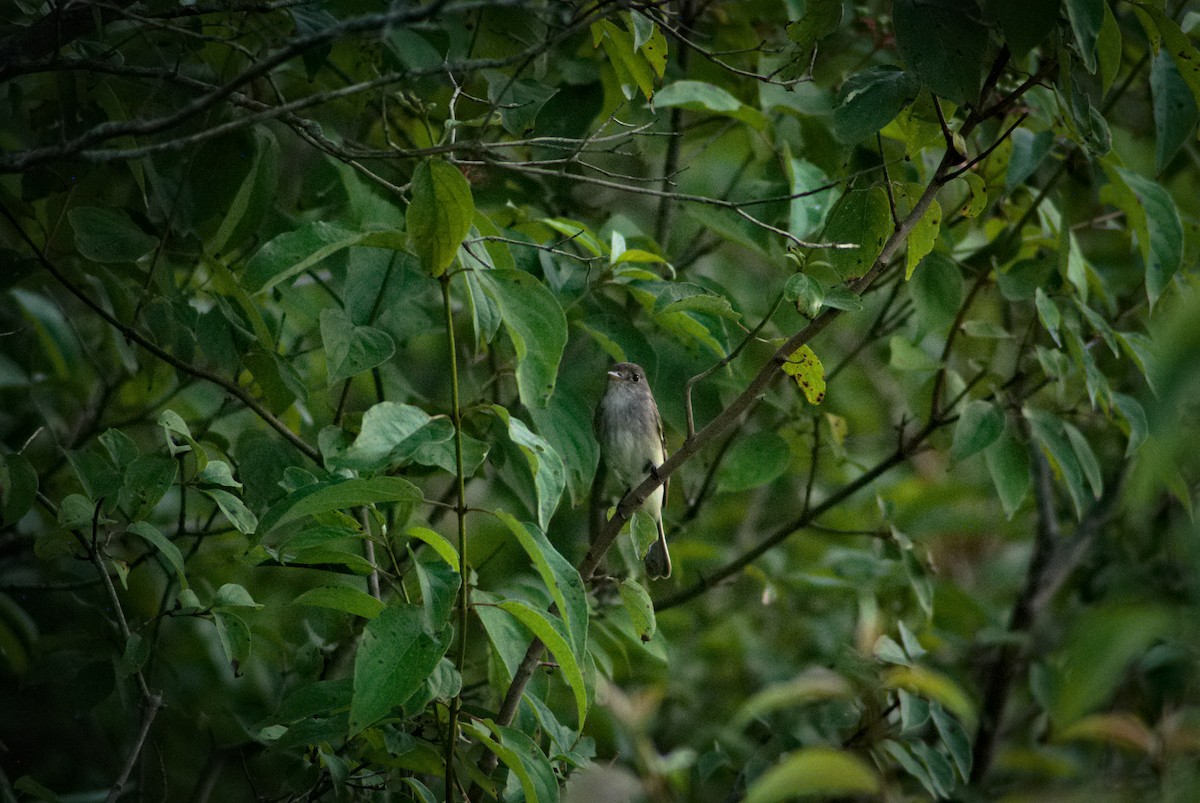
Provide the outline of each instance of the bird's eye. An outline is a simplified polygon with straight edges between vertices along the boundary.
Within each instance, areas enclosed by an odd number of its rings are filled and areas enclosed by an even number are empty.
[[[632,377],[632,381],[636,382],[640,382],[640,375],[636,373],[633,373],[631,379]]]

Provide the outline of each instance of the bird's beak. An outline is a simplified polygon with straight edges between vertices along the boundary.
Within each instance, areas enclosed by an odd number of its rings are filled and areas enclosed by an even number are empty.
[[[615,371],[608,371],[607,374],[609,381],[613,381],[618,380],[622,377]]]

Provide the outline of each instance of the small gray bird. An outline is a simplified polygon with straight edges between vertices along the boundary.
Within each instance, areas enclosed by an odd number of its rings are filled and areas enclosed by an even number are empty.
[[[626,493],[666,460],[666,447],[660,415],[643,369],[634,363],[617,363],[607,373],[609,382],[595,413],[594,428],[607,466],[624,486]],[[662,509],[665,502],[667,486],[665,482],[643,502],[643,509],[651,515],[657,527],[658,539],[650,547],[644,561],[647,574],[652,579],[669,577],[672,568],[662,521]]]

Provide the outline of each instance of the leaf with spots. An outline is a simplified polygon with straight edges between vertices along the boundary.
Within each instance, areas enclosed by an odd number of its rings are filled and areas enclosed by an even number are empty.
[[[825,242],[849,244],[856,247],[829,250],[826,259],[841,279],[851,279],[859,277],[868,271],[882,250],[884,244],[892,229],[892,220],[887,196],[883,187],[875,187],[868,190],[855,190],[846,194],[834,210],[826,226],[823,238]]]
[[[798,386],[810,404],[817,405],[823,401],[825,395],[826,387],[823,364],[809,346],[803,345],[789,356],[783,367],[784,373],[794,378]]]

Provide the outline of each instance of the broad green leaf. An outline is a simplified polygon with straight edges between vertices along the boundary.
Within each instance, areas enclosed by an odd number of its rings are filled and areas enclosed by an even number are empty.
[[[1104,21],[1105,0],[1065,0],[1068,16],[1078,49],[1089,72],[1095,73],[1097,64],[1096,55],[1098,38]]]
[[[930,705],[930,713],[936,728],[958,771],[960,779],[965,782],[969,780],[973,759],[971,740],[959,720],[949,715],[941,705],[936,702]]]
[[[291,604],[328,608],[341,611],[367,619],[373,619],[381,613],[386,606],[374,597],[360,590],[346,586],[327,586],[310,589],[295,598]]]
[[[973,172],[966,172],[959,177],[968,185],[968,194],[965,202],[959,211],[966,218],[970,219],[978,217],[984,210],[988,201],[986,184],[982,176]]]
[[[138,520],[147,518],[175,481],[179,467],[175,460],[161,455],[144,455],[131,462],[124,472],[124,483],[120,493],[122,507],[128,512],[130,520]]]
[[[770,483],[782,476],[790,465],[792,454],[787,442],[773,431],[762,430],[738,439],[726,454],[718,472],[718,488],[724,492],[741,492]]]
[[[910,232],[907,243],[905,281],[910,280],[918,265],[933,249],[938,237],[942,216],[940,204],[935,199],[921,218]]]
[[[474,202],[469,184],[458,168],[444,161],[431,160],[419,163],[413,174],[411,198],[406,214],[406,221],[409,237],[423,268],[434,277],[441,276],[454,260],[459,248],[469,231],[475,210]]]
[[[150,642],[138,632],[131,632],[117,667],[117,675],[124,679],[132,676],[143,667],[150,654]]]
[[[395,402],[381,402],[369,408],[363,417],[360,431],[353,442],[343,448],[340,444],[325,453],[326,466],[367,472],[400,466],[411,462],[440,467],[452,473],[456,471],[453,423],[445,417],[435,417],[414,406]],[[463,464],[465,476],[472,476],[486,457],[488,445],[464,433],[463,442]]]
[[[1021,185],[1035,172],[1050,151],[1054,141],[1053,131],[1047,130],[1036,133],[1022,127],[1015,130],[1011,136],[1013,147],[1005,176],[1005,189],[1009,192]]]
[[[621,28],[608,20],[601,20],[591,25],[594,46],[603,48],[616,75],[626,98],[632,99],[634,87],[640,89],[646,99],[650,100],[654,95],[654,83],[655,69],[643,54],[634,45],[634,34]]]
[[[546,529],[557,507],[566,484],[566,470],[562,458],[546,440],[534,432],[520,419],[513,416],[502,405],[492,405],[491,411],[505,423],[510,440],[517,446],[525,457],[536,488],[536,512],[539,526]]]
[[[1157,7],[1151,3],[1137,6],[1136,13],[1144,20],[1143,14],[1154,22],[1152,27],[1146,31],[1151,37],[1153,49],[1159,53],[1159,40],[1165,50],[1170,53],[1183,80],[1191,91],[1196,104],[1200,107],[1200,51],[1178,24],[1163,12],[1162,7]]]
[[[764,130],[768,124],[768,120],[760,111],[744,104],[726,90],[709,83],[692,80],[681,80],[663,87],[654,97],[655,106],[659,108],[679,107],[691,111],[705,111],[739,120],[757,130]]]
[[[939,252],[932,252],[921,263],[920,270],[915,273],[908,285],[922,333],[947,329],[954,320],[963,296],[963,280],[961,270],[953,260]]]
[[[962,688],[950,678],[936,671],[916,665],[890,668],[884,675],[883,686],[887,688],[903,689],[938,702],[965,722],[974,724],[975,720],[974,706]]]
[[[935,93],[961,104],[974,103],[978,98],[983,70],[981,55],[987,50],[988,32],[978,17],[978,10],[973,5],[952,0],[894,0],[893,13],[897,46],[908,67]]]
[[[241,668],[249,658],[251,649],[251,635],[249,627],[241,617],[226,610],[213,611],[212,615],[220,644],[225,655],[230,664],[235,676],[241,676]]]
[[[1088,713],[1106,704],[1126,674],[1128,665],[1142,655],[1150,645],[1170,632],[1172,621],[1170,613],[1161,607],[1129,604],[1108,604],[1085,611],[1076,621],[1056,661],[1058,672],[1049,710],[1052,721],[1058,727],[1069,726]]]
[[[830,187],[828,177],[820,168],[810,162],[789,156],[784,163],[790,184],[789,232],[795,236],[803,238],[820,229],[832,205],[834,189]]]
[[[423,607],[415,605],[397,604],[386,608],[367,624],[359,643],[354,666],[354,691],[350,706],[349,729],[353,735],[377,722],[420,690],[439,663],[452,641],[453,630],[448,626],[436,634],[425,631]]]
[[[1129,435],[1125,457],[1132,457],[1147,437],[1149,432],[1149,425],[1146,413],[1139,401],[1133,397],[1119,393],[1112,393],[1112,399],[1113,403],[1129,427]]]
[[[1028,453],[1022,444],[1010,434],[1006,433],[985,450],[985,460],[1006,516],[1010,519],[1020,506],[1029,490],[1031,479]]]
[[[276,236],[255,253],[247,265],[242,277],[242,284],[247,292],[253,294],[266,290],[311,268],[330,255],[349,247],[357,245],[369,236],[370,232],[348,229],[318,220],[303,225],[296,229]]]
[[[577,569],[556,550],[540,529],[524,525],[502,509],[494,513],[508,528],[528,555],[555,602],[576,655],[582,655],[586,652],[588,620],[587,602],[582,579]]]
[[[225,461],[216,460],[207,462],[203,469],[198,472],[195,479],[198,483],[218,485],[232,488],[241,489],[244,485],[234,479],[230,466]]]
[[[137,445],[130,437],[120,430],[111,428],[99,436],[98,440],[104,445],[110,456],[114,465],[120,470],[124,470],[131,462],[139,456],[140,452]]]
[[[30,509],[35,499],[38,488],[38,478],[35,470],[26,458],[20,454],[13,453],[0,456],[0,523],[7,525],[16,524]]]
[[[735,321],[742,319],[740,313],[734,311],[728,298],[698,285],[686,282],[674,282],[666,285],[665,289],[656,297],[653,312],[657,315],[675,312],[695,311]]]
[[[558,782],[550,762],[537,744],[528,735],[517,729],[498,725],[489,719],[478,722],[469,722],[463,728],[493,752],[517,777],[525,800],[529,803],[552,803],[560,799]]]
[[[251,164],[226,212],[218,229],[205,243],[208,254],[219,255],[231,246],[235,246],[252,233],[264,215],[275,203],[279,176],[280,148],[273,132],[264,126],[255,126],[252,130],[254,141],[254,152],[250,156]]]
[[[265,535],[277,528],[306,516],[336,510],[343,510],[362,505],[391,502],[420,502],[423,498],[420,488],[397,476],[353,479],[333,479],[309,485],[292,492],[274,505],[263,516],[260,533]]]
[[[834,249],[821,253],[823,257],[842,280],[861,277],[872,265],[880,253],[893,227],[887,195],[883,187],[874,187],[868,190],[853,190],[846,194],[834,209],[826,226],[822,238],[824,242],[854,245],[854,248]]]
[[[241,499],[227,491],[220,489],[202,489],[203,493],[213,499],[226,517],[234,527],[244,534],[253,534],[258,526],[258,520],[254,513],[248,509]]]
[[[895,335],[889,339],[890,351],[889,365],[900,371],[933,371],[938,369],[939,361],[903,336]]]
[[[91,261],[104,263],[133,262],[148,254],[156,248],[159,242],[158,238],[144,232],[120,209],[80,206],[70,210],[67,215],[75,235],[75,244],[80,254]]]
[[[405,530],[404,535],[420,540],[432,548],[446,564],[457,571],[459,567],[459,556],[457,550],[444,536],[428,528],[416,526]]]
[[[823,304],[825,296],[825,289],[818,280],[803,273],[796,273],[789,277],[784,289],[784,293],[786,300],[793,302],[799,312],[809,318],[815,317]]]
[[[1158,736],[1139,718],[1135,714],[1117,712],[1084,716],[1070,725],[1056,732],[1055,742],[1085,741],[1126,748],[1141,752],[1149,756],[1155,753],[1158,748]]]
[[[1043,42],[1057,24],[1059,8],[1059,0],[995,0],[987,6],[999,23],[1006,42],[1015,57],[1022,58],[1032,49]]]
[[[806,70],[811,59],[812,51],[818,41],[837,29],[842,19],[843,11],[843,3],[839,0],[807,0],[804,6],[804,14],[800,19],[789,22],[786,29],[788,37],[798,48],[797,58]]]
[[[1051,461],[1056,474],[1066,486],[1078,517],[1082,517],[1086,503],[1086,496],[1084,488],[1084,475],[1074,448],[1065,434],[1062,421],[1056,416],[1045,411],[1024,407],[1022,413],[1030,425],[1033,435]]]
[[[1105,170],[1110,179],[1115,181],[1118,203],[1126,213],[1137,236],[1138,244],[1146,269],[1146,289],[1152,308],[1180,266],[1183,258],[1183,228],[1179,212],[1169,192],[1162,186],[1132,171],[1119,167],[1110,168]]]
[[[531,275],[522,271],[494,270],[479,273],[479,277],[485,291],[497,303],[507,332],[513,344],[517,360],[517,383],[520,400],[528,407],[545,407],[548,403],[556,381],[558,369],[567,340],[566,320],[558,301],[548,288]]]
[[[813,405],[819,405],[824,399],[826,388],[824,365],[809,346],[803,345],[790,355],[782,367],[782,371],[787,375],[792,377],[808,402]]]
[[[627,578],[622,580],[618,588],[623,604],[640,639],[644,642],[649,641],[656,632],[656,620],[652,601],[648,593],[641,584],[631,579]]]
[[[834,130],[838,139],[844,143],[851,144],[856,143],[876,133],[896,117],[899,112],[915,98],[920,89],[920,82],[914,75],[892,66],[885,65],[871,68],[853,75],[844,82],[836,98],[834,109]]]
[[[994,404],[983,400],[972,400],[963,405],[954,431],[951,455],[955,460],[962,460],[988,447],[1000,437],[1004,430],[1004,417]]]
[[[578,729],[582,731],[589,705],[588,689],[580,662],[586,652],[574,652],[562,620],[530,605],[526,601],[513,599],[498,603],[497,607],[512,615],[533,633],[547,648],[560,666],[565,680],[572,691],[576,704]]]
[[[369,326],[356,326],[341,308],[325,308],[320,314],[320,329],[327,360],[327,382],[331,386],[382,364],[391,358],[395,352],[395,344],[391,336],[382,330]]]
[[[516,137],[526,136],[533,131],[536,118],[543,107],[559,90],[530,80],[517,79],[498,70],[482,70],[481,73],[488,85],[488,99],[499,111],[502,125],[506,131]]]
[[[571,493],[572,504],[576,504],[588,495],[597,465],[599,451],[592,427],[594,399],[590,397],[582,383],[563,382],[558,384],[547,406],[527,408],[537,430],[562,458],[567,472],[568,487]]]
[[[184,589],[188,585],[185,576],[184,558],[177,545],[168,539],[156,528],[144,521],[139,521],[131,524],[126,531],[141,538],[153,547],[159,554],[163,556],[176,572]]]
[[[1057,345],[1061,347],[1062,343],[1060,332],[1062,321],[1061,313],[1054,301],[1039,287],[1035,290],[1035,304],[1039,318],[1047,332]]]
[[[422,605],[426,619],[426,629],[430,632],[437,632],[447,624],[459,598],[458,594],[461,584],[458,567],[449,567],[439,559],[425,560],[418,558],[413,563],[421,590]]]
[[[226,583],[219,588],[214,595],[211,607],[215,609],[244,608],[260,609],[265,606],[256,602],[248,591],[241,585],[233,583]]]
[[[745,797],[746,803],[776,803],[798,797],[848,797],[877,794],[880,789],[880,781],[874,770],[863,759],[848,751],[827,747],[806,747],[785,754],[782,759],[752,782]]]
[[[740,728],[755,719],[772,714],[782,709],[790,709],[804,705],[836,699],[853,699],[854,689],[843,677],[824,667],[815,667],[803,672],[793,679],[774,684],[752,695],[743,703],[734,720],[734,726]]]
[[[1084,435],[1072,424],[1064,422],[1063,427],[1071,445],[1074,450],[1080,466],[1092,490],[1094,499],[1099,499],[1103,490],[1103,484],[1102,471],[1098,459]]]
[[[1099,75],[1101,82],[1101,96],[1107,95],[1121,66],[1122,54],[1122,36],[1120,27],[1109,3],[1103,2],[1103,21],[1096,42],[1096,52]]]
[[[593,256],[603,256],[605,252],[604,247],[595,233],[585,224],[565,218],[543,218],[538,221],[566,237],[570,243],[576,244]],[[553,244],[559,247],[567,243],[558,242]]]
[[[57,522],[65,529],[90,531],[96,511],[96,504],[85,496],[78,494],[68,494],[59,504],[57,514]]]
[[[1161,173],[1195,130],[1200,117],[1200,108],[1188,85],[1181,75],[1174,59],[1168,50],[1163,50],[1153,59],[1150,76],[1156,136],[1155,171]]]

